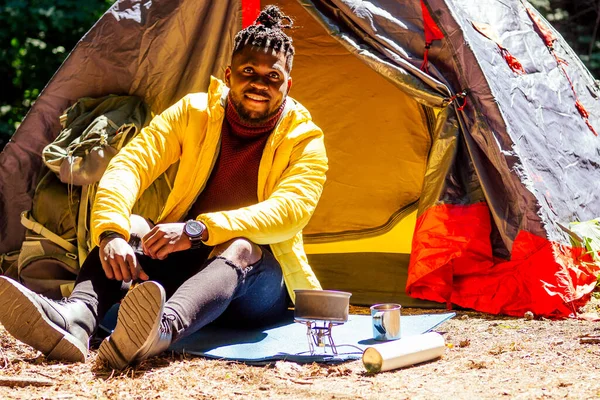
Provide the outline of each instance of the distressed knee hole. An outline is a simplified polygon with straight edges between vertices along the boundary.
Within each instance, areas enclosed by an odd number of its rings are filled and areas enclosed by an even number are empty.
[[[245,267],[241,266],[226,258],[221,256],[216,256],[215,259],[218,259],[223,261],[224,263],[233,268],[238,272],[240,273],[243,278],[246,274],[252,270],[257,263],[251,264]]]

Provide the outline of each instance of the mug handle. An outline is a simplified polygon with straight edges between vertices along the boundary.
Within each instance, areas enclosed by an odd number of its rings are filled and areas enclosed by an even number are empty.
[[[386,334],[387,332],[384,325],[383,320],[384,312],[378,312],[373,315],[373,325],[377,331],[381,334]]]

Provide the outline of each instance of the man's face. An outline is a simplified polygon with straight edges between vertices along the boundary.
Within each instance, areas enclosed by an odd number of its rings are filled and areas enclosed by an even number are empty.
[[[286,61],[284,52],[275,52],[270,49],[265,52],[264,48],[247,46],[233,56],[232,63],[225,71],[225,81],[230,90],[229,94],[231,101],[240,117],[247,122],[255,124],[264,122],[276,114],[292,85],[292,81],[286,68]]]

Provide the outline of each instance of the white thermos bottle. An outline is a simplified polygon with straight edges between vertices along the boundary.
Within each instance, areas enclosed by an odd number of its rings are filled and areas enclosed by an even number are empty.
[[[445,350],[445,341],[442,335],[435,332],[431,332],[420,335],[413,336],[368,347],[363,353],[362,360],[367,372],[372,373],[377,373],[383,371],[391,370],[435,359],[442,356]]]

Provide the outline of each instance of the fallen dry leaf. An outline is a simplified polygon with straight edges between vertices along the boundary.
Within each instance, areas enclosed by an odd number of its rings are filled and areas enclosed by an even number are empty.
[[[352,374],[352,370],[347,367],[347,366],[343,365],[339,365],[337,366],[333,366],[328,368],[327,373],[328,376],[347,376]]]
[[[486,369],[487,367],[487,365],[485,361],[481,361],[469,360],[469,364],[468,367],[472,369]]]
[[[582,344],[596,344],[600,343],[600,335],[596,334],[587,334],[579,336],[580,342]]]

